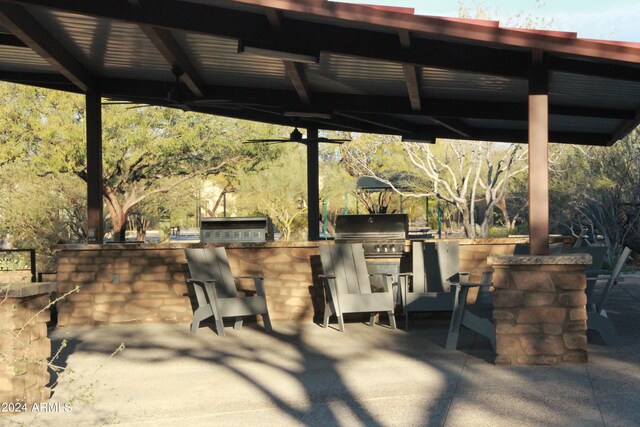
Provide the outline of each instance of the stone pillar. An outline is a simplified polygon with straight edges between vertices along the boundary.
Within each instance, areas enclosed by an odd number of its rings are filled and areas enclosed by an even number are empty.
[[[50,320],[49,305],[49,293],[55,292],[55,282],[46,282],[42,283],[30,283],[0,284],[0,402],[9,403],[25,403],[29,405],[47,400],[50,396],[48,365],[48,359],[51,355],[51,343],[48,337],[46,322]]]
[[[587,347],[586,279],[584,265],[592,263],[590,255],[564,255],[560,256],[497,256],[489,257],[488,262],[494,268],[494,319],[496,326],[496,364],[551,364],[587,362]]]

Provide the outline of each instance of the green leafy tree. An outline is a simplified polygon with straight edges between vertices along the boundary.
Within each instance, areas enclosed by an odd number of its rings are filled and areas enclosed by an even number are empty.
[[[223,174],[234,176],[242,171],[255,169],[276,155],[278,151],[266,146],[240,144],[246,138],[269,136],[278,131],[275,127],[243,121],[233,120],[157,107],[132,108],[121,105],[104,105],[103,110],[103,192],[115,240],[123,239],[127,224],[127,216],[133,208],[154,195],[167,193],[180,184],[196,176]],[[4,85],[4,89],[14,102],[3,107],[20,126],[9,127],[3,136],[3,145],[17,146],[16,151],[24,153],[33,168],[40,174],[70,173],[86,180],[85,105],[83,96],[14,85]],[[17,158],[17,153],[9,158]]]
[[[308,210],[307,200],[306,167],[306,157],[303,147],[296,147],[288,146],[282,157],[263,170],[249,173],[240,178],[238,189],[238,204],[243,211],[249,214],[261,213],[270,217],[282,234],[282,240],[288,241],[294,238],[302,238],[306,230],[306,220],[305,215]]]

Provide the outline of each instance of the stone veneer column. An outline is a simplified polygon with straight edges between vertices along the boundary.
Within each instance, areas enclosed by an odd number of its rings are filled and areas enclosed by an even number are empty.
[[[496,364],[550,364],[587,362],[587,332],[586,293],[586,279],[584,265],[591,263],[591,255],[535,256],[497,256],[489,257],[488,262],[494,268],[494,319],[496,326]]]
[[[29,405],[47,400],[50,396],[48,365],[48,359],[51,355],[51,343],[48,337],[46,322],[50,320],[49,303],[49,293],[56,291],[55,281],[54,282],[28,283],[0,284],[0,402],[9,403],[25,403]]]

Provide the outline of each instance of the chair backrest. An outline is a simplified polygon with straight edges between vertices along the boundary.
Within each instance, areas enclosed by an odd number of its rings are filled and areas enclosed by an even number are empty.
[[[413,242],[412,247],[412,251],[413,292],[421,293],[428,292],[450,292],[451,283],[459,281],[459,243],[456,241],[443,241],[439,242]]]
[[[215,280],[216,293],[219,298],[232,298],[237,297],[237,291],[224,246],[217,248],[191,248],[185,249],[185,252],[190,272],[192,278],[204,280]]]
[[[371,287],[364,255],[362,244],[355,244],[338,243],[331,245],[320,245],[320,255],[323,268],[324,274],[330,276],[334,276],[338,294],[360,294],[371,293]]]
[[[625,263],[631,252],[631,248],[625,247],[622,252],[618,259],[604,288],[596,305],[597,312],[599,312],[603,309],[608,297],[608,295],[612,287],[617,281],[623,267]]]

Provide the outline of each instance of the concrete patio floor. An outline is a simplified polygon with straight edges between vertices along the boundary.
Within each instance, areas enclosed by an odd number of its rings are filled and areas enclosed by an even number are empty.
[[[610,314],[621,336],[621,345],[609,348],[598,343],[597,336],[588,344],[589,363],[557,366],[494,366],[493,353],[487,340],[467,331],[457,352],[444,350],[448,321],[446,315],[416,319],[409,332],[349,322],[345,334],[310,323],[274,323],[274,334],[267,334],[257,325],[247,325],[240,332],[227,327],[227,337],[218,337],[210,328],[201,328],[195,336],[189,334],[188,325],[135,325],[53,330],[54,350],[65,339],[68,343],[56,363],[65,367],[50,402],[62,404],[52,412],[29,413],[0,417],[0,424],[59,426],[121,425],[186,426],[530,426],[640,426],[640,276],[627,276],[625,283],[614,288],[608,305]],[[126,349],[112,355],[122,342]],[[70,413],[64,410],[63,404],[70,403]]]

